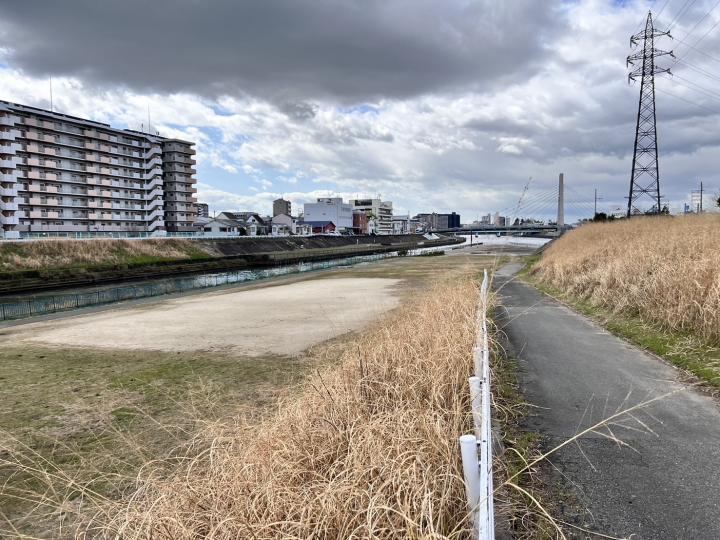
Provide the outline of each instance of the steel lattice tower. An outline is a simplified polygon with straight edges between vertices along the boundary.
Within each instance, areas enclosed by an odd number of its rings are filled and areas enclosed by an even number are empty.
[[[649,12],[644,30],[632,36],[630,42],[632,47],[638,46],[638,42],[643,41],[643,50],[627,57],[628,66],[640,63],[629,75],[628,82],[641,78],[641,84],[630,185],[627,216],[646,213],[661,213],[660,179],[658,159],[655,96],[655,74],[670,73],[670,69],[657,67],[655,58],[666,55],[674,56],[672,52],[657,50],[654,45],[655,38],[665,36],[671,37],[669,32],[658,31],[653,27],[652,13]],[[652,198],[653,206],[648,212],[640,209],[638,200]]]

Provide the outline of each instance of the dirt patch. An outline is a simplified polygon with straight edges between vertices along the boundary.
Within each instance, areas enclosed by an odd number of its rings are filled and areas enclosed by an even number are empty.
[[[296,355],[312,345],[360,328],[384,312],[397,306],[400,300],[393,289],[401,280],[382,278],[338,278],[314,280],[252,290],[229,292],[225,291],[212,294],[174,299],[146,305],[27,325],[5,335],[22,341],[48,345],[92,348],[173,351],[224,351],[251,356],[267,354]]]

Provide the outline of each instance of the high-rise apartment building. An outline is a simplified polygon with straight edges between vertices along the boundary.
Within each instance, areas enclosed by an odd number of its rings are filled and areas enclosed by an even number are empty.
[[[0,101],[0,237],[17,238],[23,233],[46,232],[79,232],[89,233],[112,232],[147,232],[162,236],[167,232],[191,231],[196,215],[196,201],[194,143],[130,130],[116,129],[109,125],[23,105]]]
[[[291,216],[291,202],[287,200],[281,198],[273,201],[273,217],[280,215],[284,215]]]

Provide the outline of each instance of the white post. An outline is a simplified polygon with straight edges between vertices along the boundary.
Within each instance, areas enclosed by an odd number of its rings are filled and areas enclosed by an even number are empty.
[[[481,381],[479,377],[469,377],[469,384],[471,403],[471,407],[474,424],[476,440],[477,439],[481,440],[483,436],[482,427],[482,394]]]
[[[473,527],[472,538],[477,539],[480,525],[479,520],[480,486],[480,470],[479,466],[477,440],[475,436],[467,434],[468,435],[462,435],[459,439],[463,468],[464,478],[466,489],[466,496],[468,504],[468,509],[471,514]]]

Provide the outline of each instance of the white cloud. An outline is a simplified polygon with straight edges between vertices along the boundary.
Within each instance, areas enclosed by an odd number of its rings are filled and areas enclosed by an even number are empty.
[[[260,97],[224,96],[214,101],[191,94],[145,94],[126,89],[107,90],[75,77],[57,77],[52,80],[56,110],[138,129],[147,122],[149,104],[152,126],[163,134],[196,141],[198,163],[238,176],[238,185],[220,190],[208,185],[214,180],[201,178],[200,198],[214,206],[267,211],[280,186],[292,186],[297,204],[328,191],[312,188],[327,185],[348,197],[363,194],[391,199],[402,211],[459,211],[466,216],[513,208],[528,177],[534,178],[528,200],[535,192],[553,190],[558,172],[565,171],[568,187],[589,201],[596,186],[607,205],[622,204],[628,184],[638,88],[626,85],[625,59],[629,34],[636,30],[648,6],[640,1],[622,9],[613,1],[585,0],[573,3],[556,2],[555,10],[566,30],[542,37],[544,63],[499,85],[433,91],[409,97],[378,98],[363,107],[346,108],[321,96],[312,101],[280,104]],[[712,189],[720,186],[720,175],[714,166],[720,139],[716,129],[720,107],[710,96],[679,85],[679,79],[658,79],[658,112],[663,190],[677,209],[701,176]],[[50,85],[11,66],[0,70],[0,85],[5,99],[47,108]],[[674,32],[682,37],[709,6],[701,0],[688,16],[681,18]],[[715,84],[680,63],[673,68],[681,75],[709,87]],[[686,59],[712,74],[718,70],[706,56],[694,53]],[[718,39],[711,35],[703,41],[703,48],[717,56]],[[518,30],[510,24],[494,31],[511,39]],[[706,24],[713,24],[720,16],[714,12]]]

